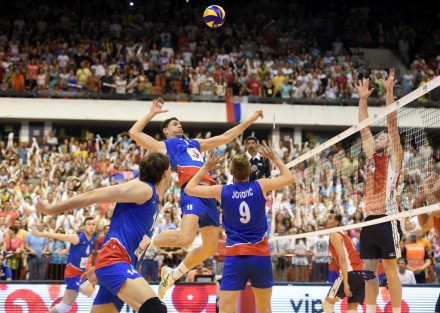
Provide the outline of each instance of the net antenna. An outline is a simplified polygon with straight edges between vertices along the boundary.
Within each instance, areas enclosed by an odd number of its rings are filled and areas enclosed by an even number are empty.
[[[415,90],[377,112],[355,125],[286,164],[289,169],[307,161],[326,161],[324,151],[332,147],[341,148],[340,152],[333,154],[333,159],[338,158],[339,164],[346,156],[349,151],[353,157],[361,157],[362,146],[360,143],[348,146],[351,150],[344,150],[342,145],[350,140],[356,141],[355,136],[359,139],[359,131],[368,127],[380,130],[386,129],[387,119],[391,113],[397,112],[399,127],[399,137],[406,155],[409,148],[417,149],[417,161],[404,159],[397,189],[397,197],[399,209],[387,216],[369,221],[312,232],[286,236],[275,237],[271,235],[270,242],[280,239],[295,239],[332,233],[336,231],[343,231],[360,228],[388,221],[403,219],[430,212],[440,210],[440,203],[426,203],[423,207],[414,209],[414,200],[418,184],[431,172],[439,171],[438,165],[434,163],[428,151],[433,144],[432,140],[435,140],[435,147],[440,146],[440,116],[438,107],[434,109],[425,106],[428,93],[434,94],[440,90],[433,90],[440,86],[440,76],[429,81]],[[357,174],[350,176],[335,164],[330,171],[333,175],[332,188],[331,192],[336,193],[335,199],[342,197],[341,190],[345,191],[349,190],[354,193],[358,192]],[[303,179],[308,189],[311,185],[315,192],[320,187],[315,185],[318,170],[308,178]],[[368,171],[370,163],[361,168]],[[415,100],[419,100],[412,105],[406,106]],[[276,212],[273,210],[272,222]],[[297,210],[300,210],[300,206],[297,202]]]

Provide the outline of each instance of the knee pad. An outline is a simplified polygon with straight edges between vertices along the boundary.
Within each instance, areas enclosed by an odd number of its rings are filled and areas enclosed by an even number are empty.
[[[363,267],[362,274],[366,285],[369,285],[378,284],[378,278],[376,274],[377,269],[379,260],[377,259],[364,259],[363,262]]]
[[[326,300],[325,299],[322,303],[322,308],[324,313],[332,313],[336,312],[334,310],[334,305],[330,303]]]
[[[68,305],[61,301],[61,302],[56,305],[55,306],[56,311],[59,313],[66,313],[70,310],[72,306],[70,305]]]
[[[154,298],[149,299],[143,303],[138,312],[139,313],[167,313],[167,307],[160,301],[158,297],[154,297]]]
[[[95,300],[96,297],[98,292],[98,289],[96,289],[90,296],[89,298],[93,300]]]

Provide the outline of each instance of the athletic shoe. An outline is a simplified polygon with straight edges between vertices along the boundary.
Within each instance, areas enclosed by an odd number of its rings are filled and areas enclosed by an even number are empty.
[[[163,266],[161,272],[161,281],[159,285],[158,291],[158,295],[159,299],[163,299],[167,290],[172,286],[174,285],[175,281],[172,276],[173,270],[172,268],[165,266]]]

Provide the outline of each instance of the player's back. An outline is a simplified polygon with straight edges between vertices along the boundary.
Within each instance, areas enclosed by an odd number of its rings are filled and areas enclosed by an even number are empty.
[[[130,203],[117,203],[114,210],[108,233],[104,241],[103,246],[104,246],[112,239],[116,240],[126,252],[131,260],[132,266],[136,265],[137,261],[143,254],[147,247],[153,231],[158,211],[159,198],[153,185],[147,182],[144,182],[152,186],[153,194],[149,200],[142,204]]]
[[[257,180],[252,182],[241,182],[230,185],[223,186],[222,190],[221,199],[223,214],[223,222],[227,236],[227,255],[270,255],[266,233],[267,227],[265,208],[266,200],[264,196],[260,185]]]

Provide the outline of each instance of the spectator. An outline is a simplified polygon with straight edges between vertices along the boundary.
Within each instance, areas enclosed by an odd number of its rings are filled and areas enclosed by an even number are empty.
[[[402,249],[402,257],[407,259],[408,264],[407,267],[409,270],[413,271],[417,284],[426,284],[426,275],[425,271],[431,263],[431,259],[423,245],[416,242],[416,237],[414,234],[410,234],[407,238],[406,244]]]
[[[406,259],[404,258],[399,258],[398,261],[398,275],[400,280],[402,284],[416,284],[416,282],[415,277],[413,272],[407,269],[407,265],[408,263]]]
[[[30,233],[29,233],[26,239],[25,249],[28,253],[28,259],[27,257],[28,264],[29,280],[46,280],[46,254],[50,253],[48,245],[48,238],[37,237]],[[41,232],[44,228],[44,225],[39,221],[36,225],[37,229]]]

